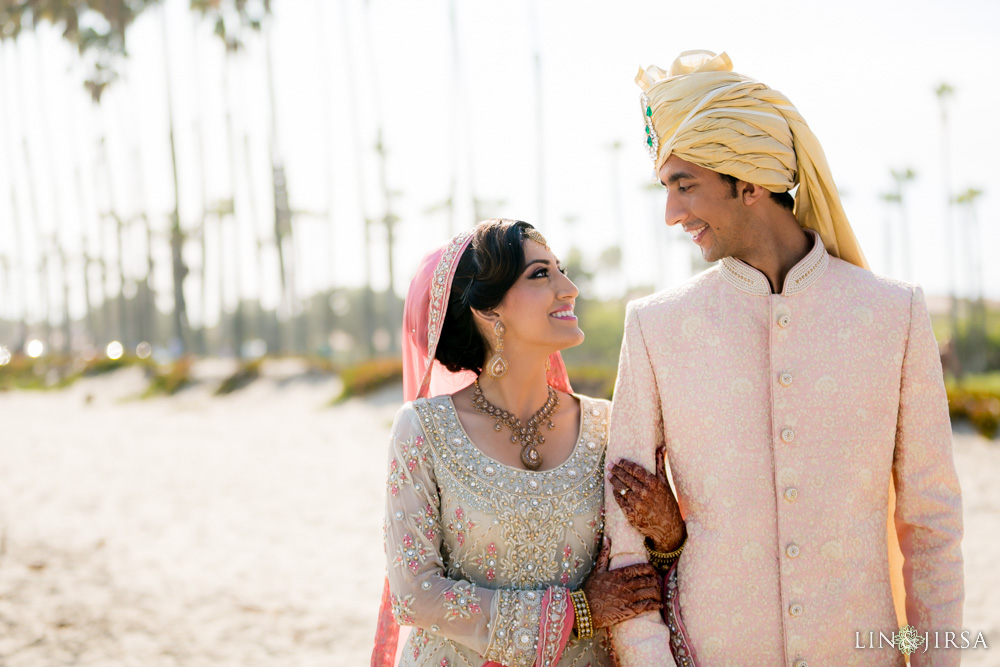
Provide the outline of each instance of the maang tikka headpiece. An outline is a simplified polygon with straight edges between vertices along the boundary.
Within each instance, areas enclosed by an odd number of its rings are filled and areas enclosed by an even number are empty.
[[[524,237],[542,246],[547,250],[551,250],[545,238],[534,228],[524,228],[523,233]]]

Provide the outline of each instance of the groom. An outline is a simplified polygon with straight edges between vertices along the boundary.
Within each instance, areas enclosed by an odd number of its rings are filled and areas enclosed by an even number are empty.
[[[895,647],[856,649],[856,633],[891,636],[904,621],[920,632],[961,632],[963,593],[960,492],[952,461],[950,424],[937,349],[921,288],[871,274],[844,213],[821,146],[785,96],[733,71],[728,55],[687,51],[665,72],[653,67],[639,73],[649,154],[667,193],[666,224],[682,226],[707,260],[719,263],[679,287],[628,304],[607,460],[629,459],[653,470],[655,450],[663,444],[688,538],[676,567],[677,604],[675,641],[691,652],[674,655],[703,665],[901,665],[904,657]],[[622,567],[678,545],[649,543],[625,519],[630,490],[641,496],[644,480],[617,466],[609,478],[606,530],[612,545],[612,567]],[[648,614],[616,626],[612,638],[622,665],[664,665],[671,639],[660,615]],[[933,648],[912,655],[912,665],[958,665],[959,651]]]

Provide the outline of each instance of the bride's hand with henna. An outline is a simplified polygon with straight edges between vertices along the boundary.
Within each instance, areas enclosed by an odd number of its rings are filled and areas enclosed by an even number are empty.
[[[683,542],[686,532],[677,501],[669,484],[665,470],[665,446],[659,446],[655,454],[656,470],[654,475],[639,464],[623,459],[609,466],[609,479],[614,491],[614,499],[631,525],[651,541],[655,551],[670,552],[678,548]]]
[[[658,611],[661,607],[661,583],[655,569],[647,563],[639,563],[614,570],[609,570],[610,552],[610,542],[605,539],[594,568],[582,586],[591,612],[592,624],[595,629],[607,628],[645,613]]]

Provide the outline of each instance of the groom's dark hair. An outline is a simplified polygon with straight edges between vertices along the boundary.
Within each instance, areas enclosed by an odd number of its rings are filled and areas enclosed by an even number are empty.
[[[489,347],[477,327],[472,310],[490,310],[498,306],[525,268],[524,231],[534,227],[524,221],[492,220],[479,224],[472,240],[459,261],[453,281],[445,318],[435,356],[451,372],[466,370],[481,373]]]

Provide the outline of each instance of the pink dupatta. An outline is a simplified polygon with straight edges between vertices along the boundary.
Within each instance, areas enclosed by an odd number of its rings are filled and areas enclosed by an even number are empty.
[[[470,370],[452,374],[434,358],[447,309],[453,281],[460,259],[474,237],[474,229],[459,234],[443,247],[430,252],[423,258],[411,283],[405,300],[402,333],[404,401],[408,402],[418,399],[454,393],[472,383],[477,376]],[[391,667],[395,662],[400,628],[392,615],[389,586],[387,578],[384,587],[371,663],[372,667]],[[568,393],[572,391],[561,353],[555,352],[549,358],[548,384],[556,389]],[[567,633],[573,627],[570,621]],[[484,667],[496,664],[487,662]]]

